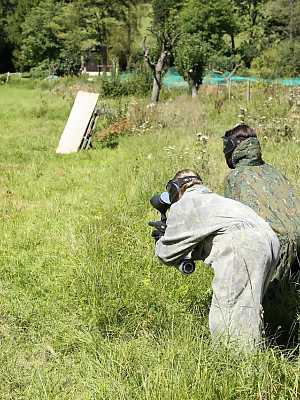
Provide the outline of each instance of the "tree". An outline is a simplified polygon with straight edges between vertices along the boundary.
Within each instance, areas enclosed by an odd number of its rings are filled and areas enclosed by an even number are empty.
[[[263,15],[263,10],[262,6],[267,0],[235,0],[234,2],[239,12],[239,15],[243,20],[245,28],[249,31],[251,37],[254,37],[255,33],[255,28],[259,23]]]
[[[137,54],[137,49],[136,44],[137,42],[139,47],[138,50],[140,54],[140,44],[143,37],[139,31],[141,21],[141,17],[145,15],[144,6],[135,1],[124,10],[124,15],[121,21],[119,20],[112,30],[109,39],[109,48],[111,57],[118,61],[121,70],[124,71],[128,68],[132,67]]]
[[[8,37],[7,32],[7,21],[6,16],[9,9],[9,2],[4,0],[0,0],[0,73],[5,72],[9,70],[12,64],[8,61],[11,57],[11,48]]]
[[[163,35],[156,34],[156,38],[158,46],[158,53],[156,57],[156,61],[151,61],[151,58],[149,54],[149,49],[146,45],[146,37],[144,40],[144,57],[145,61],[151,69],[153,76],[153,81],[151,99],[151,104],[155,104],[158,103],[162,86],[162,78],[170,64],[171,51],[172,51],[176,37],[170,37]]]
[[[299,53],[300,55],[300,4],[299,0],[274,0],[266,3],[263,8],[264,18],[264,46],[251,63],[251,67],[256,68],[262,75],[267,77],[290,76],[298,76],[300,72]]]
[[[52,28],[59,48],[59,53],[55,61],[56,67],[55,73],[71,75],[78,73],[81,67],[81,58],[84,53],[94,45],[94,41],[89,38],[86,21],[86,10],[82,3],[75,1],[68,4],[62,5],[58,10],[53,20]]]
[[[247,68],[250,68],[252,60],[260,53],[265,46],[264,23],[264,5],[267,0],[234,0],[234,2],[239,20],[240,20],[241,30],[243,33],[244,38],[241,43],[239,47],[239,52]]]
[[[22,42],[22,27],[24,22],[26,18],[33,8],[39,4],[40,0],[6,0],[6,3],[9,3],[9,8],[6,16],[7,28],[7,35],[10,42],[12,46],[12,61],[16,67],[18,63],[19,54]]]
[[[110,0],[109,2],[106,0],[85,0],[83,3],[89,15],[87,17],[87,29],[89,33],[89,38],[94,41],[94,50],[99,53],[102,62],[104,73],[106,72],[108,62],[109,54],[110,37],[114,28],[118,27],[120,23],[127,24],[127,28],[130,30],[131,26],[128,20],[130,17],[130,9],[136,2],[136,0]],[[129,31],[128,36],[129,39],[131,37]],[[80,2],[84,0],[76,0]]]
[[[156,104],[159,100],[162,84],[162,78],[168,67],[170,66],[173,55],[174,46],[180,35],[180,31],[176,25],[176,15],[181,6],[181,1],[175,0],[152,0],[153,14],[153,22],[150,31],[154,40],[154,44],[151,50],[146,44],[146,39],[145,37],[143,45],[144,55],[144,59],[152,71],[153,77],[153,84],[151,98],[151,103]]]
[[[98,53],[104,71],[106,71],[109,57],[110,41],[113,36],[113,30],[126,22],[126,16],[128,16],[128,10],[134,0],[114,0],[109,2],[102,0],[75,0],[68,2],[52,0],[40,3],[29,10],[21,27],[22,34],[20,48],[16,58],[20,67],[27,70],[38,65],[52,65],[56,73],[63,74],[74,74],[80,70],[81,58],[92,51]]]
[[[17,60],[17,65],[23,70],[27,70],[46,61],[55,61],[59,58],[60,46],[58,40],[55,34],[55,26],[53,22],[57,14],[59,6],[54,2],[50,1],[41,4],[31,9],[27,15],[22,26],[22,40],[19,53],[16,54]]]
[[[218,2],[211,0],[188,0],[185,4],[180,13],[178,22],[181,27],[181,38],[176,47],[175,56],[175,64],[179,70],[189,83],[193,96],[197,95],[199,87],[202,82],[203,74],[212,57],[221,54],[231,56],[235,50],[231,42],[231,49],[228,48],[225,39],[226,33],[231,39],[237,30],[234,16],[231,6],[231,1],[223,0]]]
[[[281,40],[288,39],[291,41],[300,37],[300,2],[296,0],[274,0],[276,1],[271,1],[266,4],[265,9],[266,27],[265,31],[269,38],[270,36],[273,40],[279,39]]]
[[[184,77],[187,81],[191,89],[192,97],[197,96],[199,87],[202,83],[203,76],[205,67],[207,64],[209,56],[209,45],[202,40],[201,34],[194,33],[196,34],[184,34],[176,47],[175,54],[175,63],[178,70]]]

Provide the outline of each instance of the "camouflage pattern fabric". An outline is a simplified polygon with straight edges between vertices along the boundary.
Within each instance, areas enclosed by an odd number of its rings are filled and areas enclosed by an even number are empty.
[[[198,184],[187,189],[179,200],[171,205],[167,220],[167,225],[165,233],[156,243],[155,253],[163,263],[169,265],[178,265],[182,259],[191,255],[194,260],[199,258],[214,269],[213,290],[213,296],[209,314],[209,325],[212,336],[218,340],[223,340],[224,336],[240,345],[246,349],[252,348],[262,341],[262,302],[264,292],[268,289],[269,281],[277,264],[277,259],[280,247],[279,240],[270,226],[249,207],[241,203],[223,197],[211,192],[205,186]]]
[[[256,138],[248,138],[238,145],[234,151],[232,156],[232,160],[235,168],[227,177],[225,181],[225,189],[224,196],[239,201],[251,207],[260,216],[269,223],[279,238],[280,244],[280,256],[278,265],[275,274],[273,278],[281,279],[290,275],[292,270],[296,269],[299,264],[300,248],[300,199],[286,177],[273,167],[262,160],[261,150],[259,142]]]

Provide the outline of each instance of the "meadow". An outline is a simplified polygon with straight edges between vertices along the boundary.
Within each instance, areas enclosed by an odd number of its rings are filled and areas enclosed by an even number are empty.
[[[253,91],[251,101],[247,103],[244,88],[233,90],[230,102],[225,89],[203,88],[198,99],[192,100],[187,94],[173,95],[169,93],[157,108],[149,108],[145,99],[100,100],[131,120],[131,129],[111,146],[95,142],[92,150],[64,156],[56,155],[55,150],[70,110],[77,87],[21,85],[0,85],[0,277],[0,398],[4,400],[66,399],[149,400],[271,400],[299,399],[300,360],[298,356],[273,347],[248,354],[228,350],[211,342],[207,322],[211,293],[212,271],[201,262],[192,276],[186,278],[173,268],[160,265],[154,255],[154,245],[147,222],[158,216],[148,203],[151,195],[162,190],[166,182],[178,169],[189,167],[197,169],[209,187],[222,194],[224,178],[228,171],[222,153],[222,134],[243,119],[257,129],[262,142],[265,159],[283,171],[300,192],[300,90],[278,87],[257,86]]]

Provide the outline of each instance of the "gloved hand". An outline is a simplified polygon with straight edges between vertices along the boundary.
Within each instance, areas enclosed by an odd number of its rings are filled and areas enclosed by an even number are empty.
[[[152,232],[151,236],[154,238],[155,242],[157,242],[164,234],[167,226],[165,222],[159,221],[151,221],[147,224],[150,226],[155,228]]]

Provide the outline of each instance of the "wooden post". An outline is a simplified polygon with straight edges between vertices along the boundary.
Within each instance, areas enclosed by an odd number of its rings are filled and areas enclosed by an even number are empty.
[[[228,98],[230,102],[231,100],[231,78],[228,79],[228,85],[227,83],[228,87]]]
[[[7,72],[6,83],[8,83],[10,75],[10,72]]]
[[[247,83],[247,90],[246,94],[247,102],[250,102],[251,96],[251,87],[250,80],[248,80]]]

